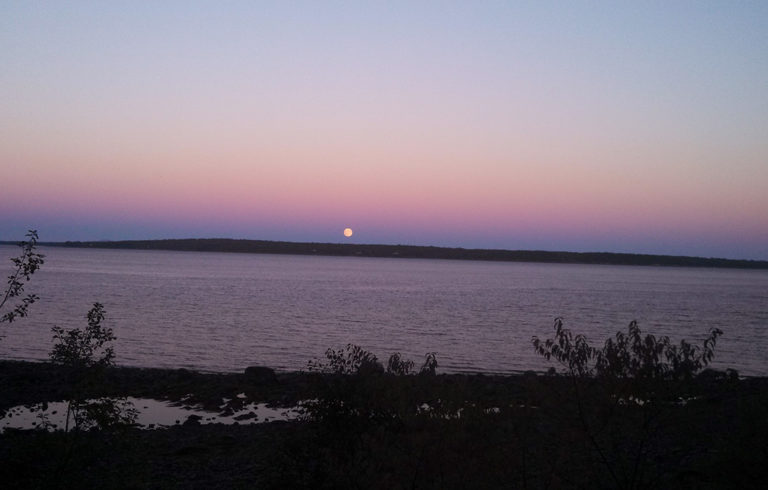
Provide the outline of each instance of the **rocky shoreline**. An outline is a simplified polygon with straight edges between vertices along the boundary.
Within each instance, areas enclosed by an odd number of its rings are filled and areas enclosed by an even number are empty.
[[[177,370],[113,367],[88,396],[130,396],[191,403],[213,411],[236,409],[239,403],[260,402],[287,408],[302,400],[316,401],[305,416],[295,421],[249,425],[181,424],[161,430],[140,430],[131,426],[75,433],[16,430],[0,433],[0,479],[6,488],[255,488],[568,488],[599,487],[720,488],[731,486],[758,488],[768,474],[764,464],[768,449],[768,378],[739,379],[707,371],[684,385],[654,387],[654,393],[669,392],[668,401],[642,404],[638,400],[603,397],[606,388],[598,382],[587,381],[578,387],[584,397],[578,398],[570,378],[532,373],[512,376],[456,375],[335,375],[312,373],[278,373],[256,366],[239,373],[222,374]],[[0,414],[14,406],[60,400],[66,391],[60,370],[48,363],[0,361]],[[222,399],[232,402],[222,408]]]

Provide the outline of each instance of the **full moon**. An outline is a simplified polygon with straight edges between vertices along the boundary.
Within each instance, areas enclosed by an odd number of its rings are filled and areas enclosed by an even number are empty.
[[[345,228],[343,232],[344,236],[347,237],[351,237],[353,234],[353,230],[350,228]]]

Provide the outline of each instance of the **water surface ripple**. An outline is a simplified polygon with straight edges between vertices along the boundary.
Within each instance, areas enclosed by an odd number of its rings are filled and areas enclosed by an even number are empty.
[[[90,305],[97,301],[106,305],[108,325],[115,329],[117,362],[126,365],[198,369],[214,371],[238,371],[249,365],[264,365],[283,370],[303,369],[309,359],[322,356],[326,348],[357,343],[385,360],[395,350],[418,361],[427,352],[438,352],[439,371],[508,372],[529,369],[545,369],[550,365],[535,355],[530,343],[531,335],[550,336],[554,317],[563,316],[567,326],[598,344],[635,318],[644,332],[700,342],[712,327],[725,331],[716,348],[715,367],[732,367],[747,375],[768,375],[768,271],[748,270],[482,262],[406,259],[295,256],[130,250],[42,248],[47,262],[26,288],[42,298],[32,306],[30,317],[0,326],[0,357],[8,359],[46,359],[51,347],[51,327],[81,328]],[[0,245],[0,266],[12,270],[8,258],[18,254],[18,247]]]

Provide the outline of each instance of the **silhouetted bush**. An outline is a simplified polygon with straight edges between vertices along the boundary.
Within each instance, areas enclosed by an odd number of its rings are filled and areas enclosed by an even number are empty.
[[[403,359],[400,353],[393,353],[388,360],[386,372],[389,374],[401,376],[408,375],[412,373],[414,366],[414,362],[411,360]]]
[[[724,332],[713,328],[701,347],[682,339],[678,346],[673,344],[667,336],[657,338],[649,333],[644,338],[635,320],[629,324],[627,333],[617,332],[615,338],[606,340],[602,349],[591,347],[584,335],[573,335],[569,329],[563,328],[562,318],[556,318],[554,323],[555,337],[542,342],[538,337],[534,336],[532,340],[535,351],[548,360],[554,359],[561,363],[572,376],[597,376],[607,378],[627,378],[670,379],[675,380],[690,379],[710,363],[713,358],[717,338]]]
[[[50,359],[53,364],[60,367],[67,386],[68,402],[64,432],[69,431],[71,419],[74,423],[75,431],[95,428],[106,428],[133,424],[137,413],[126,399],[104,397],[98,398],[88,398],[87,394],[98,390],[98,385],[103,383],[104,369],[113,365],[115,354],[111,342],[115,340],[112,330],[101,325],[106,315],[102,304],[96,302],[87,314],[87,326],[84,330],[78,329],[65,330],[59,327],[53,327],[55,344],[50,354]]]
[[[589,472],[598,476],[595,485],[617,488],[645,488],[652,485],[693,454],[693,448],[672,454],[663,454],[670,444],[667,437],[670,427],[686,423],[684,406],[696,400],[701,389],[693,382],[696,375],[713,360],[715,344],[722,331],[713,329],[700,347],[683,340],[676,346],[667,337],[643,336],[636,322],[630,322],[627,333],[619,332],[604,342],[602,349],[591,347],[585,335],[575,335],[563,326],[562,318],[557,318],[554,323],[555,337],[543,341],[534,336],[532,340],[535,351],[547,359],[557,361],[564,369],[563,384],[552,384],[559,389],[543,402],[561,428],[562,443],[572,446],[579,444],[587,458],[585,462],[595,467]]]
[[[407,376],[413,372],[414,362],[403,358],[400,353],[392,354],[388,360],[386,372],[374,354],[354,344],[348,344],[345,348],[337,350],[330,348],[326,351],[325,360],[314,359],[308,363],[308,371],[314,375],[314,399],[304,404],[307,419],[321,422],[340,433],[363,429],[380,424],[400,423],[403,418],[412,417],[418,414],[419,398],[413,396],[413,384],[405,382],[406,378],[416,380],[414,376]],[[437,367],[436,353],[428,353],[419,374],[434,374]],[[416,390],[423,397],[427,395],[427,390]],[[435,401],[435,410],[441,409]],[[392,376],[382,376],[385,372]]]
[[[437,353],[433,352],[425,354],[425,361],[420,370],[420,374],[430,375],[434,375],[438,366],[437,357]]]
[[[358,375],[379,374],[385,372],[383,367],[375,355],[354,344],[348,344],[345,348],[337,350],[330,348],[326,351],[326,356],[327,362],[316,360],[308,361],[308,367],[309,371],[346,375]]]

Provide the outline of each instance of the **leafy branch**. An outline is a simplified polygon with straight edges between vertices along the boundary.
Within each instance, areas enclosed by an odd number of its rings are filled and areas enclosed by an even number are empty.
[[[15,270],[8,278],[8,285],[0,301],[0,310],[5,306],[9,299],[21,296],[24,291],[24,287],[30,280],[32,275],[39,270],[44,261],[45,256],[36,252],[36,248],[38,237],[36,230],[31,230],[25,235],[28,239],[19,243],[23,253],[18,257],[10,258],[14,265]],[[33,294],[29,294],[21,299],[11,310],[0,316],[0,323],[5,322],[9,323],[13,321],[17,318],[22,318],[28,315],[28,307],[40,298]]]
[[[601,349],[591,347],[585,335],[575,335],[568,329],[564,328],[562,318],[556,318],[554,323],[555,337],[543,341],[535,336],[531,340],[536,352],[548,360],[554,359],[564,366],[570,375],[580,377],[597,377],[613,379],[644,379],[677,380],[690,379],[709,364],[714,357],[714,350],[717,340],[723,333],[719,328],[712,329],[701,346],[694,345],[683,339],[678,346],[673,344],[667,336],[657,337],[651,334],[643,336],[636,321],[629,324],[627,333],[617,332],[614,338],[609,338]]]
[[[104,328],[101,324],[105,317],[104,305],[95,302],[87,314],[87,321],[88,325],[84,330],[74,329],[66,330],[60,327],[52,327],[53,337],[56,343],[49,356],[52,362],[63,367],[74,369],[81,369],[105,367],[112,365],[115,356],[114,349],[109,343],[116,339],[111,328]]]
[[[630,323],[626,332],[617,332],[614,337],[606,340],[601,348],[591,347],[584,335],[575,335],[563,326],[563,319],[557,318],[554,323],[554,337],[544,340],[534,336],[532,340],[534,350],[546,359],[557,361],[565,368],[565,378],[571,388],[566,397],[576,403],[576,410],[563,416],[568,420],[575,420],[574,428],[583,434],[610,478],[606,485],[615,488],[647,488],[653,477],[646,474],[655,472],[654,450],[658,450],[659,435],[665,430],[665,421],[676,415],[682,398],[692,387],[692,381],[712,361],[717,340],[723,333],[720,329],[713,328],[700,346],[684,341],[674,345],[667,336],[643,335],[636,321]]]

